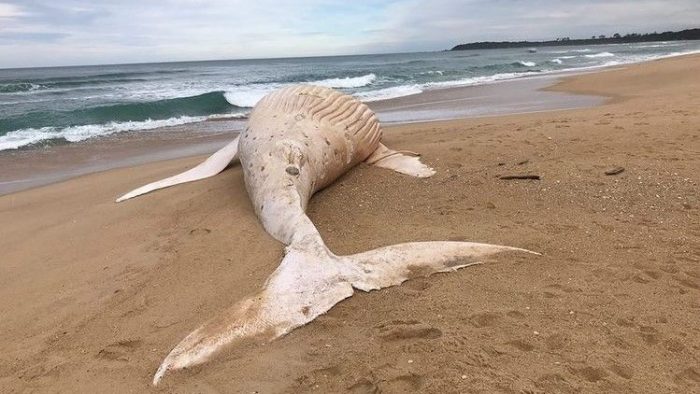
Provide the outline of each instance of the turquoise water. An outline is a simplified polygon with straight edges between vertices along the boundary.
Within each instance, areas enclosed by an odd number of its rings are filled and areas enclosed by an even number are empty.
[[[339,89],[368,102],[416,94],[429,89],[490,83],[497,81],[572,70],[579,70],[644,61],[669,56],[700,51],[700,41],[690,42],[644,43],[597,46],[540,48],[534,53],[521,49],[513,49],[303,58],[168,63],[0,70],[0,150],[24,148],[59,142],[68,143],[125,131],[153,129],[202,121],[214,118],[244,118],[254,104],[267,93],[284,86],[297,83],[311,83]]]

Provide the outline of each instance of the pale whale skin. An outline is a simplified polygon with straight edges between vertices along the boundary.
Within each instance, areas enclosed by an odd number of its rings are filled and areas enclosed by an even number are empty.
[[[155,374],[152,384],[157,384],[167,371],[184,368],[205,362],[224,345],[246,340],[273,340],[325,313],[338,302],[352,295],[355,289],[366,291],[397,285],[412,277],[451,271],[481,262],[495,254],[511,251],[534,253],[520,248],[476,243],[439,241],[406,243],[388,246],[349,256],[338,256],[329,251],[316,228],[305,213],[308,202],[312,195],[361,162],[418,177],[431,177],[435,172],[420,161],[416,154],[391,150],[381,144],[382,131],[375,115],[367,106],[352,97],[327,88],[303,85],[286,88],[270,94],[261,100],[251,113],[247,127],[237,138],[198,166],[181,174],[141,187],[117,199],[121,201],[158,189],[215,175],[238,157],[242,166],[246,188],[258,216],[267,232],[286,245],[285,256],[259,292],[241,301],[192,332],[169,353]]]
[[[311,196],[359,163],[367,159],[379,147],[382,134],[377,118],[368,107],[351,97],[326,88],[301,86],[277,91],[263,98],[251,113],[248,126],[240,135],[239,158],[243,167],[245,183],[251,200],[255,202],[255,210],[267,232],[283,243],[290,244],[294,235],[300,233],[298,226],[308,220],[304,212]],[[432,175],[432,171],[426,170],[426,175]]]

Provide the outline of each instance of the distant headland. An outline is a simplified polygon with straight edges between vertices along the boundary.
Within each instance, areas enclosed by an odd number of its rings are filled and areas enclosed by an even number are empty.
[[[566,46],[612,44],[647,42],[669,41],[690,40],[700,40],[700,28],[696,28],[675,32],[652,33],[644,34],[633,33],[624,35],[617,33],[609,37],[604,35],[594,36],[588,39],[570,39],[569,37],[557,38],[556,40],[544,41],[519,41],[513,42],[509,41],[497,42],[477,42],[462,44],[455,46],[451,50],[499,49],[504,48],[534,47],[553,46]]]

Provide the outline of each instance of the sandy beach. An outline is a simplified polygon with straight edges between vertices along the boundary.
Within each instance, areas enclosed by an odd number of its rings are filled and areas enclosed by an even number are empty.
[[[661,60],[567,78],[547,90],[608,97],[603,105],[588,108],[387,126],[384,139],[393,148],[420,152],[438,175],[420,180],[362,164],[313,197],[308,212],[331,249],[341,255],[401,242],[450,239],[511,245],[541,252],[542,256],[518,255],[451,273],[413,279],[400,286],[368,293],[357,292],[311,323],[268,345],[227,350],[202,366],[168,375],[157,389],[150,385],[152,375],[170,349],[200,324],[259,288],[282,258],[282,245],[266,234],[256,218],[244,188],[241,169],[235,166],[214,178],[161,191],[118,205],[113,198],[135,187],[189,168],[203,159],[197,156],[104,171],[0,197],[0,392],[59,392],[292,393],[305,392],[404,393],[510,392],[549,393],[608,392],[668,393],[697,391],[700,384],[700,74],[700,55]],[[539,175],[541,180],[501,180],[503,175]],[[613,176],[604,173],[618,166],[625,170]]]

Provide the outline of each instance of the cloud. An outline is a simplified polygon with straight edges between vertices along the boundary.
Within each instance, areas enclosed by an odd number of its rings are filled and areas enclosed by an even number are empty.
[[[429,2],[414,0],[356,0],[352,1],[316,0],[297,1],[285,0],[168,0],[154,1],[132,0],[110,1],[76,0],[0,0],[0,67],[244,58],[325,55],[406,51],[442,50],[467,41],[518,39],[548,39],[561,36],[586,37],[590,35],[677,29],[696,27],[700,18],[700,2],[696,0],[584,0],[575,2],[567,0],[433,0]]]
[[[0,43],[35,42],[55,42],[60,40],[66,37],[66,35],[61,33],[27,32],[0,32]]]
[[[401,50],[409,50],[411,44],[418,47],[449,48],[458,43],[487,40],[550,39],[563,36],[578,37],[589,37],[593,34],[660,31],[696,27],[700,24],[700,2],[696,0],[636,0],[590,0],[584,1],[556,0],[472,0],[455,1],[445,0],[431,0],[429,7],[425,2],[414,0],[395,4],[381,29],[386,33],[376,39]]]
[[[21,10],[21,8],[15,5],[6,3],[0,3],[0,18],[12,18],[24,15],[24,14]]]

